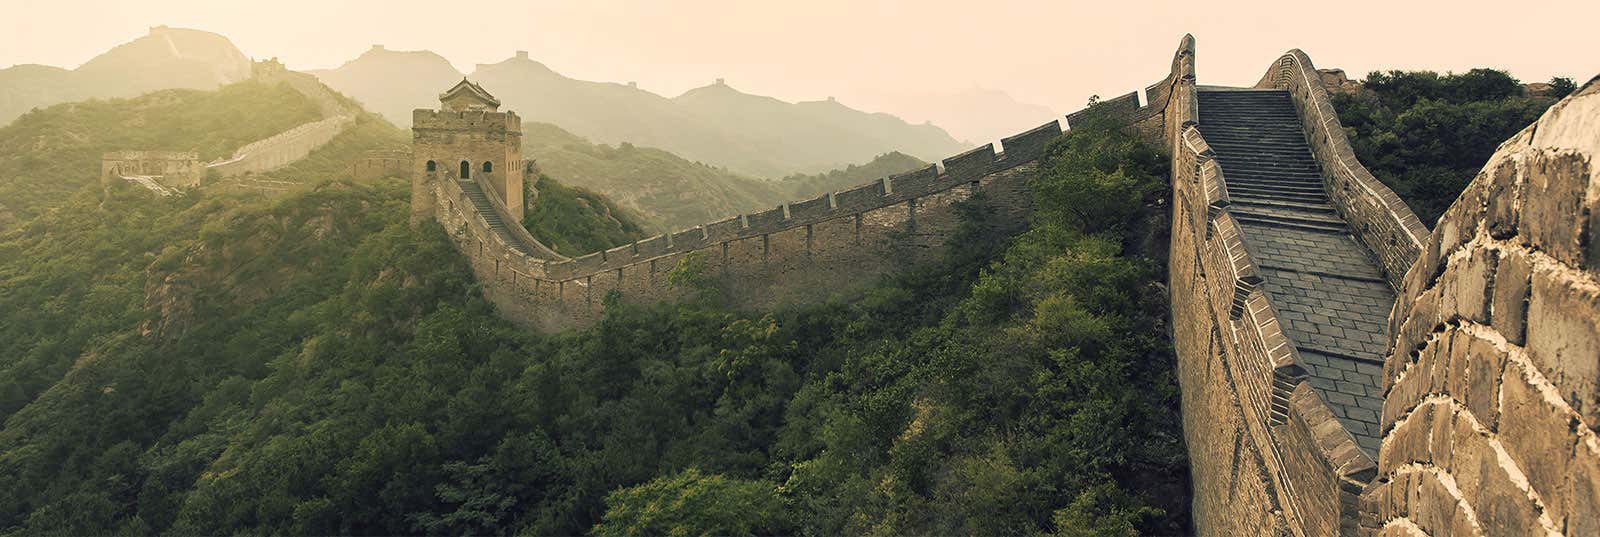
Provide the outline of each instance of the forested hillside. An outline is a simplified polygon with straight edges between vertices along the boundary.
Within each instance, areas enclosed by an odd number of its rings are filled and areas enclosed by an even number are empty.
[[[591,329],[547,336],[518,331],[496,316],[438,225],[408,226],[405,184],[331,182],[272,201],[190,196],[160,200],[125,184],[80,191],[62,206],[0,236],[0,483],[0,534],[749,534],[1172,534],[1187,531],[1187,484],[1161,290],[1162,252],[1143,249],[1160,230],[1163,159],[1151,149],[1113,132],[1077,132],[1054,147],[1036,186],[1038,209],[1027,231],[1015,236],[985,235],[990,211],[981,197],[963,205],[970,224],[938,263],[908,268],[862,292],[809,307],[767,312],[730,311],[709,291],[695,302],[647,307],[615,306]],[[533,214],[554,215],[568,227],[535,233],[582,250],[629,240],[627,220],[601,198],[542,181]],[[610,231],[585,237],[550,236],[578,227]],[[693,286],[694,267],[684,266],[673,279]]]
[[[101,158],[104,152],[129,149],[198,151],[203,162],[228,155],[237,147],[321,117],[315,104],[286,85],[243,82],[212,91],[164,90],[129,99],[96,100],[62,104],[24,114],[0,130],[0,230],[9,211],[14,221],[31,217],[44,209],[63,204],[76,191],[99,180]]]
[[[1465,73],[1441,75],[1430,71],[1394,71],[1370,73],[1355,93],[1335,93],[1332,99],[1358,158],[1373,174],[1395,191],[1429,228],[1468,185],[1499,144],[1537,119],[1545,110],[1576,87],[1570,79],[1552,79],[1548,93],[1531,95],[1523,84],[1506,72],[1490,69],[1474,69]]]
[[[541,175],[530,187],[537,192],[537,198],[529,205],[523,220],[524,227],[543,244],[561,254],[574,257],[615,247],[651,236],[639,217],[631,211],[620,207],[604,196],[582,188],[568,187],[549,177]]]

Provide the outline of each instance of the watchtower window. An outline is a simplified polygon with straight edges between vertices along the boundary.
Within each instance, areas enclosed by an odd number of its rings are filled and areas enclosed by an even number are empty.
[[[436,161],[430,160],[426,162],[426,172],[435,172],[437,168]]]
[[[462,179],[466,179],[470,178],[470,166],[469,162],[464,160],[460,164],[460,170],[459,177]]]
[[[491,173],[493,170],[492,162],[485,161],[482,166],[482,171],[485,173]]]

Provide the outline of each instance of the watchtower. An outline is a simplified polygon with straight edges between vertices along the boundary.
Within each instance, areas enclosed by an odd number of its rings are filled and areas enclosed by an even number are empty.
[[[441,110],[417,109],[413,111],[413,145],[414,163],[412,209],[414,218],[433,215],[436,200],[433,180],[472,181],[492,187],[481,189],[502,203],[512,221],[520,222],[525,212],[525,168],[520,151],[522,133],[519,117],[512,111],[499,112],[500,101],[477,84],[465,79],[440,95]]]

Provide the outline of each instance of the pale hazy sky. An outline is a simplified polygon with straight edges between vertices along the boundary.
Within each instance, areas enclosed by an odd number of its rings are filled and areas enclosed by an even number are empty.
[[[431,49],[469,73],[475,64],[499,61],[521,48],[559,72],[586,80],[631,81],[669,97],[722,76],[738,89],[796,101],[831,96],[866,109],[886,94],[957,91],[977,86],[1004,90],[1018,99],[1066,112],[1079,108],[1090,94],[1112,96],[1139,88],[1164,76],[1172,50],[1185,32],[1196,35],[1201,84],[1252,84],[1277,55],[1296,46],[1307,51],[1319,67],[1342,67],[1355,76],[1377,68],[1458,70],[1482,65],[1508,69],[1525,81],[1542,81],[1559,74],[1583,81],[1600,71],[1598,0],[1432,2],[1400,0],[1285,1],[1247,0],[1233,2],[960,0],[946,1],[793,0],[782,2],[722,0],[438,0],[0,0],[0,67],[27,62],[74,67],[110,47],[142,36],[151,25],[195,28],[224,34],[249,56],[277,56],[294,69],[334,67],[379,43],[398,50]]]

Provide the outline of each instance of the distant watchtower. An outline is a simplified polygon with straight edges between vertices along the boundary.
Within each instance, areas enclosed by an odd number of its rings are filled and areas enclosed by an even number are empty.
[[[472,181],[493,187],[482,189],[498,198],[514,221],[520,222],[524,214],[525,202],[524,190],[525,168],[520,152],[522,132],[519,117],[513,112],[499,112],[500,101],[476,84],[465,79],[440,95],[441,110],[416,109],[413,113],[413,144],[415,172],[413,176],[412,218],[432,217],[436,202],[432,182],[445,180]]]

